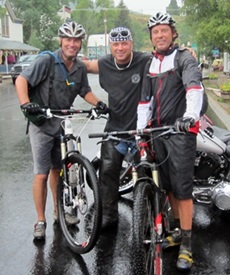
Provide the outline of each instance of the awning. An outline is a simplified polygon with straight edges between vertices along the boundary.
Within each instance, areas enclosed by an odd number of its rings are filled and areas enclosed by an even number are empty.
[[[13,50],[11,51],[26,52],[38,52],[41,50],[37,48],[21,42],[17,41],[4,39],[0,39],[0,50],[8,51]]]

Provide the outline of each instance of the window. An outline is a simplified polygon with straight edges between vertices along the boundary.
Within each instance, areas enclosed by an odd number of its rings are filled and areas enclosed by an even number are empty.
[[[1,30],[2,34],[2,37],[9,37],[9,17],[10,16],[6,15],[1,19],[2,23],[2,32]]]

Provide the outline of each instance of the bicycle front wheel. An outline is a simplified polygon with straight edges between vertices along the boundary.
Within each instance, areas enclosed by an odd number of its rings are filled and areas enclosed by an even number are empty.
[[[80,154],[73,154],[66,159],[65,164],[66,172],[61,175],[58,187],[58,209],[60,224],[61,228],[69,247],[76,253],[81,254],[87,253],[94,247],[99,236],[102,217],[102,207],[101,196],[98,182],[95,171],[92,167],[89,160]],[[86,174],[89,181],[90,187],[86,184]]]
[[[135,186],[134,193],[133,218],[133,227],[132,234],[133,240],[132,244],[133,266],[133,274],[138,275],[142,275],[146,274],[151,275],[162,275],[162,257],[161,244],[157,240],[157,235],[155,229],[155,225],[154,200],[156,197],[153,192],[151,184],[147,182],[140,182]]]

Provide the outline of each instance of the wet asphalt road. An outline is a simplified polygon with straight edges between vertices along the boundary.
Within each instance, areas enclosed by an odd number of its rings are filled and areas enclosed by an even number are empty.
[[[120,216],[118,228],[102,234],[95,248],[86,255],[74,255],[68,248],[58,225],[53,224],[52,214],[53,210],[51,196],[49,191],[47,205],[47,237],[44,243],[34,243],[32,238],[33,228],[36,218],[32,197],[32,160],[28,136],[25,135],[26,123],[20,111],[14,88],[10,80],[4,80],[0,86],[0,187],[0,275],[49,275],[53,274],[58,275],[66,274],[71,275],[131,275],[131,228],[132,194],[126,195],[120,200],[119,207]],[[195,205],[193,240],[194,264],[191,271],[187,273],[179,273],[175,267],[178,250],[174,248],[164,252],[164,275],[190,274],[195,275],[230,275],[230,213],[220,211],[212,207]],[[84,154],[92,160],[99,148],[96,144],[96,140],[89,140],[86,135],[90,132],[97,132],[103,129],[105,121],[104,120],[90,121],[82,135]],[[97,95],[106,102],[106,94],[99,88],[97,76],[89,75],[90,84]],[[84,102],[78,99],[74,105],[78,108],[87,108]],[[85,119],[80,119],[76,124],[77,129],[81,128],[84,123]]]

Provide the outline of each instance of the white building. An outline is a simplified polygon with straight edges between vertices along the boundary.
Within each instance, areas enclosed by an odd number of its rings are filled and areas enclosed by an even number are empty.
[[[16,17],[9,1],[7,0],[0,0],[0,5],[6,9],[6,13],[4,17],[0,19],[0,50],[8,51],[12,50],[18,54],[22,52],[37,52],[40,50],[39,49],[23,43],[23,22],[25,21]]]
[[[110,53],[109,42],[109,38],[108,34],[96,34],[92,35],[89,35],[88,39],[87,48],[87,54],[89,59],[97,59],[101,56],[106,55],[104,54]]]
[[[16,17],[10,4],[8,0],[4,1],[1,1],[3,7],[5,7],[6,11],[6,15],[1,19],[0,24],[1,25],[0,32],[0,38],[9,39],[17,41],[23,42],[23,30],[22,25],[24,21],[22,19],[16,18]]]

